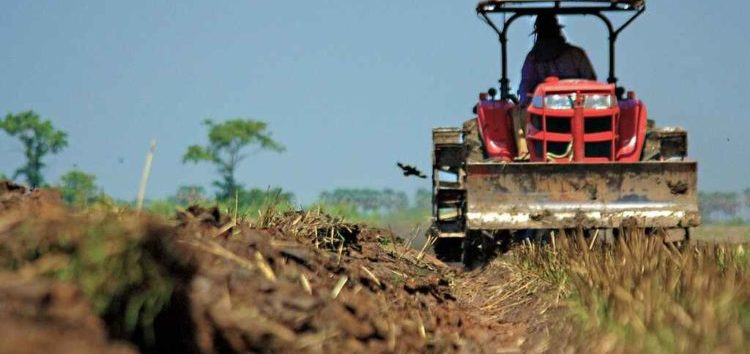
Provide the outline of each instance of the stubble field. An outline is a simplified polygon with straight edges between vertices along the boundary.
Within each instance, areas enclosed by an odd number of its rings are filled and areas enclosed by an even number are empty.
[[[480,353],[543,352],[677,353],[698,352],[727,353],[747,352],[750,335],[750,257],[743,239],[721,242],[697,240],[680,249],[632,229],[612,244],[595,242],[576,234],[557,237],[553,244],[523,243],[480,269],[468,273],[452,269],[390,232],[308,211],[282,212],[269,207],[252,220],[209,208],[188,208],[171,217],[153,216],[111,206],[81,210],[67,208],[53,191],[31,191],[6,183],[0,189],[0,352],[143,353],[171,352],[204,353],[265,352],[296,353],[385,352]]]

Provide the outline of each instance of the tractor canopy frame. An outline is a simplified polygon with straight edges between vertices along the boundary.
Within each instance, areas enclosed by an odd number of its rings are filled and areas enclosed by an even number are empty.
[[[501,99],[505,100],[512,98],[508,75],[507,52],[507,33],[511,24],[520,17],[529,16],[535,16],[545,13],[551,13],[557,15],[593,15],[603,21],[609,33],[609,70],[608,83],[616,84],[618,80],[615,74],[615,45],[619,34],[646,10],[645,0],[566,0],[551,1],[537,0],[491,0],[481,2],[477,5],[476,12],[497,34],[501,45],[501,72],[500,87]],[[628,20],[617,28],[606,14],[610,13],[632,13]],[[498,27],[489,15],[499,13],[512,15],[506,19],[503,19],[502,28]]]

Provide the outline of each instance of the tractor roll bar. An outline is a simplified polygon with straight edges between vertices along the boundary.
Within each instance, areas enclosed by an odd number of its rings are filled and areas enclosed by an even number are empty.
[[[556,15],[593,15],[603,21],[609,33],[609,70],[608,83],[616,84],[618,80],[615,74],[615,44],[620,33],[645,11],[645,2],[637,0],[583,0],[571,1],[495,0],[480,2],[476,10],[481,19],[486,23],[497,33],[501,48],[501,72],[500,87],[501,99],[507,99],[511,98],[510,82],[508,78],[507,51],[507,33],[511,24],[521,17],[528,16],[534,16],[544,13],[552,13]],[[635,12],[630,18],[619,27],[615,28],[611,20],[606,16],[604,12]],[[503,21],[502,29],[498,27],[489,15],[494,13],[513,14]],[[554,7],[535,7],[525,6],[534,3],[554,3]],[[570,6],[562,7],[560,3],[591,3],[586,6]]]

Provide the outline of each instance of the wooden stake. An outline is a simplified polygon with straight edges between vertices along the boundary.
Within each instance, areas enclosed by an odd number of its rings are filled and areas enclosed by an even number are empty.
[[[150,148],[146,156],[138,193],[136,210],[139,212],[141,211],[143,207],[146,189],[147,184],[150,173],[151,167],[156,146],[156,141],[152,138],[150,141]]]

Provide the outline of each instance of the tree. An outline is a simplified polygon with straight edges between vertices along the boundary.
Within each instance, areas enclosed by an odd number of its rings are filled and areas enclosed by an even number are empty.
[[[325,191],[320,194],[319,201],[324,204],[342,206],[349,206],[359,212],[365,213],[382,212],[396,212],[408,208],[409,202],[408,196],[404,192],[396,191],[387,188],[382,190],[366,189],[351,189],[339,188],[332,191]]]
[[[4,130],[8,135],[18,138],[23,145],[26,159],[26,164],[15,171],[13,178],[14,179],[23,174],[31,187],[40,187],[44,182],[42,171],[45,166],[42,160],[47,155],[51,153],[57,153],[67,146],[67,135],[64,131],[56,130],[52,125],[50,121],[42,121],[38,114],[32,111],[27,111],[17,114],[8,114],[4,119],[0,120],[0,129]]]
[[[701,192],[699,195],[699,206],[704,219],[711,220],[716,213],[727,218],[731,218],[735,217],[741,205],[738,194],[731,192]]]
[[[270,203],[282,205],[288,205],[293,203],[294,199],[293,193],[284,191],[280,188],[276,187],[277,188],[270,188],[265,190],[254,188],[247,190],[243,188],[239,188],[237,194],[239,207],[261,207],[266,204]]]
[[[84,206],[96,200],[101,193],[95,182],[96,178],[93,174],[86,173],[78,169],[75,169],[68,172],[61,177],[61,181],[59,187],[62,193],[63,200],[70,205],[80,206]]]
[[[205,195],[205,190],[202,186],[189,185],[187,186],[180,186],[177,191],[173,199],[176,204],[185,206],[192,205],[207,199]]]
[[[415,193],[414,200],[414,204],[415,208],[429,210],[432,206],[432,193],[429,189],[419,188]]]
[[[208,134],[209,142],[207,146],[193,145],[189,146],[187,151],[183,157],[183,163],[192,162],[192,163],[207,162],[214,164],[221,178],[213,183],[218,189],[217,200],[227,200],[234,197],[235,193],[241,185],[237,183],[235,175],[238,164],[248,156],[242,152],[247,148],[254,146],[261,150],[267,150],[277,152],[283,152],[285,147],[272,139],[265,122],[239,118],[220,123],[216,123],[211,120],[205,120],[204,125],[208,127]]]
[[[404,210],[408,208],[409,204],[409,199],[406,193],[402,191],[396,191],[387,188],[380,192],[379,198],[380,200],[379,207],[384,210],[390,212],[396,212]]]

